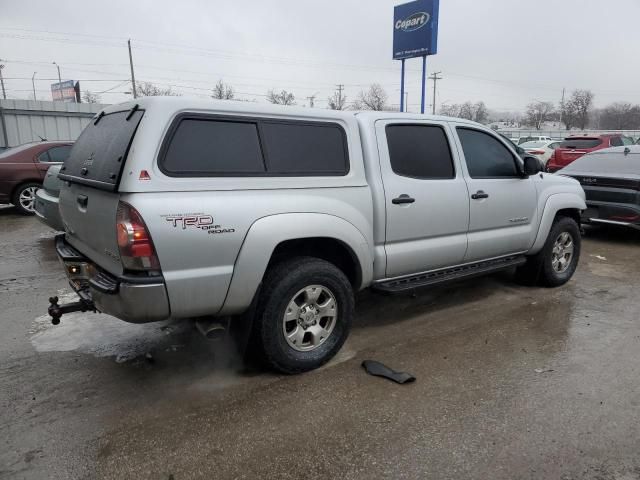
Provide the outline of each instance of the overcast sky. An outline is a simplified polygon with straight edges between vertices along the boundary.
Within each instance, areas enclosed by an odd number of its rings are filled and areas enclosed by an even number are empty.
[[[51,100],[50,85],[57,75],[53,60],[60,64],[63,79],[81,80],[81,88],[101,93],[104,104],[125,101],[130,87],[126,38],[132,39],[136,79],[171,87],[184,95],[207,96],[214,83],[221,78],[233,86],[238,97],[264,101],[267,89],[286,89],[295,93],[297,104],[308,104],[307,97],[316,95],[316,106],[324,107],[336,84],[344,84],[348,101],[353,101],[359,91],[374,82],[383,85],[393,105],[399,103],[400,62],[391,60],[392,48],[393,5],[405,2],[389,0],[326,0],[318,2],[296,0],[213,0],[206,1],[124,0],[0,0],[0,51],[8,98],[32,98],[31,77],[36,70],[36,93],[39,99]],[[438,55],[428,57],[428,72],[441,71],[436,104],[483,100],[490,109],[519,111],[533,100],[560,101],[562,89],[591,88],[597,107],[616,101],[640,102],[640,0],[534,0],[441,0]],[[407,90],[410,110],[419,109],[421,59],[408,60]],[[431,104],[432,85],[429,81],[427,103]]]

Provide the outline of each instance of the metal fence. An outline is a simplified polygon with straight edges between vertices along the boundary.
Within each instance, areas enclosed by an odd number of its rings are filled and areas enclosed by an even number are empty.
[[[0,149],[11,147],[43,139],[52,140],[75,140],[94,115],[102,109],[105,105],[98,104],[70,103],[46,101],[18,100],[0,100]]]
[[[497,132],[511,138],[518,138],[532,136],[545,136],[550,137],[553,139],[563,139],[569,136],[598,135],[614,133],[617,133],[636,139],[640,136],[640,130],[537,130],[533,129],[529,130],[523,129],[512,130],[506,129],[501,129]]]

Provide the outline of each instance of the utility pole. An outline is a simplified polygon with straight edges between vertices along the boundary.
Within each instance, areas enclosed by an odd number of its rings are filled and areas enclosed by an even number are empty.
[[[137,98],[136,86],[135,79],[133,62],[132,58],[131,43],[130,38],[127,43],[128,43],[128,49],[130,64],[131,75],[132,89],[133,99]]]
[[[429,75],[429,79],[433,80],[433,99],[432,110],[432,114],[435,115],[436,105],[436,88],[437,80],[440,80],[444,77],[438,77],[438,75],[442,73],[441,71],[439,72],[434,72],[430,77]]]
[[[309,106],[310,108],[314,108],[314,101],[317,95],[318,94],[314,94],[311,96],[309,96],[305,98],[309,100]]]
[[[344,88],[344,84],[337,84],[336,87],[337,87],[338,95],[338,107],[339,105],[342,110],[342,103],[343,101],[342,92]]]
[[[32,78],[32,83],[33,91],[34,101],[38,100],[37,99],[36,97],[35,80],[35,76],[37,73],[38,72],[34,72]]]
[[[564,106],[565,92],[565,88],[563,88],[562,93],[561,101],[560,106],[559,126],[559,128],[563,128],[561,127],[562,121],[562,117]]]
[[[0,82],[2,90],[3,98],[4,99],[6,100],[6,94],[5,90],[4,81],[2,74],[2,71],[5,66],[4,64],[0,64]]]

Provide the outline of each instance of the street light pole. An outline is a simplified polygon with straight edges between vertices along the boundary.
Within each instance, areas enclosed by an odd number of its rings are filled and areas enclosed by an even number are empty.
[[[58,90],[60,95],[60,101],[63,101],[63,95],[61,78],[60,69],[59,65],[54,61],[53,64],[56,65],[57,69],[58,76],[59,82]]]
[[[6,99],[6,95],[3,77],[2,74],[2,69],[3,69],[5,65],[4,64],[0,64],[0,82],[2,90],[3,98],[4,99]]]
[[[37,99],[36,97],[35,80],[35,76],[37,73],[38,72],[34,72],[32,78],[32,83],[33,91],[34,101],[38,100]]]

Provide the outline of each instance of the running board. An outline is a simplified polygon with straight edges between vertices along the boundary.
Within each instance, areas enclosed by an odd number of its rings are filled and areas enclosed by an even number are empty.
[[[485,261],[449,268],[383,281],[372,285],[372,290],[384,293],[398,293],[418,288],[460,280],[482,275],[501,270],[522,265],[527,261],[525,255],[514,255]]]

